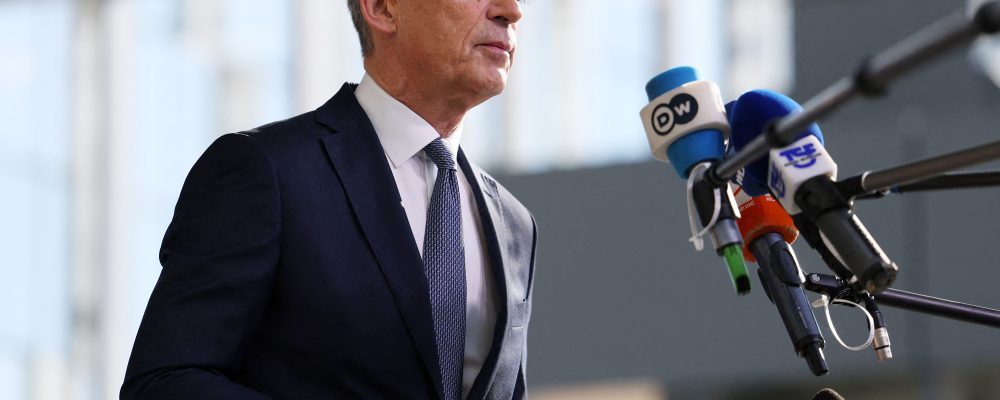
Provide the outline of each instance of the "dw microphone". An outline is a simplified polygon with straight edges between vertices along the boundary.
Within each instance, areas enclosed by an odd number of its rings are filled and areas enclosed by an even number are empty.
[[[729,127],[719,89],[714,83],[701,79],[692,67],[677,67],[664,72],[650,80],[645,87],[650,103],[639,112],[647,135],[653,157],[658,160],[669,162],[682,179],[688,179],[690,188],[689,206],[695,208],[702,226],[706,228],[714,243],[717,254],[725,258],[735,290],[741,295],[750,292],[750,282],[741,254],[743,243],[735,221],[740,217],[728,185],[721,188],[707,184],[702,175],[709,165],[719,162],[724,157],[725,141]],[[700,251],[700,233],[694,236],[696,246]]]

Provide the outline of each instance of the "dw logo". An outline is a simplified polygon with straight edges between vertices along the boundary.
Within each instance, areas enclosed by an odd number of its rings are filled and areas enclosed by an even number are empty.
[[[785,185],[780,173],[776,165],[772,165],[770,173],[770,183],[769,185],[775,195],[779,198],[785,198]]]
[[[817,161],[816,159],[819,155],[813,143],[809,143],[802,146],[783,151],[779,153],[781,156],[785,157],[787,161],[786,166],[791,165],[797,168],[802,169],[808,168],[814,165]]]
[[[698,103],[695,97],[686,93],[682,93],[675,96],[667,103],[660,103],[654,110],[651,117],[654,131],[661,136],[665,136],[670,133],[675,126],[689,123],[696,117],[699,109]]]

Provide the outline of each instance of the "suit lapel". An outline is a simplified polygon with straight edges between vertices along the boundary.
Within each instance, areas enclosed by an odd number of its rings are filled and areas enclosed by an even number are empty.
[[[326,153],[346,192],[366,238],[380,266],[422,359],[434,383],[438,396],[442,395],[442,383],[436,349],[428,286],[419,252],[411,232],[400,197],[381,145],[371,124],[353,93],[354,85],[345,85],[332,99],[317,110],[317,120],[336,132],[321,138]]]
[[[507,326],[508,309],[506,277],[503,252],[500,250],[505,248],[507,239],[496,227],[503,226],[502,208],[496,182],[484,174],[482,170],[470,163],[460,148],[458,155],[459,164],[473,192],[480,218],[489,256],[489,266],[492,271],[495,291],[494,299],[497,305],[497,317],[494,329],[491,349],[469,394],[469,399],[479,399],[484,398],[496,375],[496,368]]]

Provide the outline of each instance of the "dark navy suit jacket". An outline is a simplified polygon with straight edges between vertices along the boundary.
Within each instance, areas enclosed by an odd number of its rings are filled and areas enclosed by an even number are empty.
[[[225,135],[215,141],[195,164],[185,182],[160,252],[161,274],[151,295],[132,352],[120,397],[127,399],[313,399],[356,398],[439,399],[441,388],[428,289],[421,260],[385,156],[371,123],[354,96],[355,85],[346,85],[318,110],[247,132]],[[492,347],[469,398],[503,399],[524,397],[526,343],[536,238],[534,222],[524,206],[459,152],[459,163],[472,188],[483,228],[498,309]]]

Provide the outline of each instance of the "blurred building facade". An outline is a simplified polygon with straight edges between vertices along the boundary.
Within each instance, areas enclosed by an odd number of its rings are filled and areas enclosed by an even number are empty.
[[[0,397],[15,399],[115,399],[135,332],[159,270],[157,251],[186,172],[213,138],[317,108],[346,81],[358,81],[362,75],[360,49],[343,0],[0,0],[0,117],[6,129],[0,135],[0,242],[6,258],[0,271]],[[672,65],[692,65],[721,86],[729,100],[746,89],[763,87],[793,93],[802,100],[845,72],[863,51],[852,44],[879,37],[863,50],[873,52],[960,4],[890,1],[883,5],[821,3],[793,6],[789,0],[637,0],[618,2],[591,0],[537,0],[525,8],[516,63],[507,92],[473,111],[467,122],[463,147],[486,169],[508,175],[504,180],[535,212],[544,232],[531,345],[532,384],[554,396],[560,386],[620,379],[645,379],[635,393],[670,392],[705,398],[752,386],[745,380],[719,386],[711,378],[738,376],[739,362],[710,363],[685,360],[740,358],[740,346],[722,346],[703,352],[685,348],[690,337],[673,330],[731,329],[731,324],[703,318],[685,303],[710,291],[724,297],[727,288],[702,284],[720,277],[676,266],[665,276],[664,257],[682,263],[714,265],[715,259],[692,252],[683,237],[682,195],[668,185],[681,186],[659,165],[646,163],[648,151],[637,114],[646,101],[642,88],[649,78]],[[766,299],[756,298],[739,306],[756,330],[778,338],[757,343],[755,355],[776,353],[753,377],[772,378],[788,370],[805,370],[784,343],[781,328],[775,321]],[[905,99],[941,93],[979,115],[996,108],[995,91],[980,74],[951,89],[932,86]],[[899,150],[898,157],[936,152],[942,140],[923,140],[929,124],[903,122],[885,129],[910,129],[903,146],[886,138],[882,144]],[[861,130],[885,115],[921,116],[930,106],[907,100],[907,106],[855,112],[833,126]],[[800,373],[787,382],[765,379],[764,388],[810,387]],[[918,199],[887,210],[926,212],[936,201]],[[975,75],[966,57],[945,66],[957,75]],[[944,118],[971,131],[982,118],[952,115]],[[593,305],[579,289],[591,287],[612,297]],[[718,299],[705,305],[715,313],[743,299]],[[873,154],[842,145],[861,166]],[[869,25],[854,25],[853,13],[871,14]],[[580,243],[591,241],[603,254],[580,252]],[[641,335],[637,315],[655,321]],[[590,319],[611,321],[604,329],[587,327]],[[932,222],[910,222],[901,225],[918,231]],[[940,330],[915,318],[914,329]],[[892,220],[879,219],[874,225],[898,228]],[[914,234],[913,242],[927,244],[933,240]],[[919,263],[937,253],[910,256]],[[926,352],[923,366],[941,354]],[[661,282],[685,283],[667,291]],[[977,63],[984,72],[998,64]],[[890,240],[898,255],[905,246]],[[835,358],[853,367],[862,362]],[[924,366],[926,375],[945,379]],[[902,19],[890,6],[907,11]],[[704,384],[720,391],[698,391]]]
[[[825,336],[829,376],[812,377],[804,361],[796,356],[778,316],[755,278],[751,295],[736,297],[721,260],[709,251],[696,253],[689,244],[683,181],[665,164],[647,162],[587,169],[498,178],[533,211],[539,224],[540,242],[529,345],[530,384],[552,398],[572,398],[576,386],[605,382],[594,390],[617,388],[637,399],[650,398],[648,381],[660,383],[659,398],[714,400],[743,399],[808,399],[821,388],[832,387],[849,400],[972,400],[1000,398],[1000,331],[992,328],[882,306],[891,337],[895,359],[878,363],[872,350],[849,352],[835,342],[820,312],[816,315]],[[1000,92],[988,67],[997,61],[995,40],[983,40],[975,51],[957,50],[901,79],[880,99],[857,100],[821,121],[828,151],[835,157],[843,178],[997,140]],[[1000,214],[995,210],[1000,188],[907,194],[856,203],[858,215],[901,270],[893,287],[999,309],[1000,260],[992,255]],[[924,0],[888,0],[876,2],[794,2],[794,86],[789,95],[803,102],[851,72],[860,60],[963,8],[964,2]],[[850,345],[862,344],[867,334],[863,315],[845,307],[835,307],[832,315],[838,331]],[[794,246],[804,271],[830,273],[813,250],[800,240]],[[999,170],[999,161],[972,170]]]

